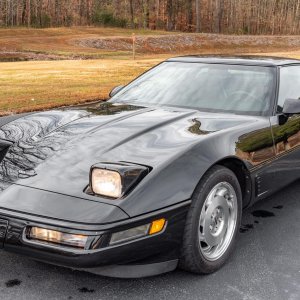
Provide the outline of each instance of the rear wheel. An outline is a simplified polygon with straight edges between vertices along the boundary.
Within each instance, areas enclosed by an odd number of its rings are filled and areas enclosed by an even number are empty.
[[[232,171],[222,166],[214,166],[205,174],[197,187],[193,196],[192,203],[187,218],[185,228],[180,262],[180,266],[184,269],[192,272],[206,274],[211,273],[217,270],[226,262],[234,247],[234,241],[240,226],[242,205],[242,195],[238,180]]]

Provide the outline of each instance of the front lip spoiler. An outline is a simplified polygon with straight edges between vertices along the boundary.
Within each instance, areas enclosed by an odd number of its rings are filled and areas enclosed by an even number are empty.
[[[108,277],[128,279],[137,278],[141,278],[153,276],[173,271],[178,267],[179,258],[171,260],[149,264],[124,265],[113,265],[102,267],[87,269],[75,269],[73,270],[84,271],[94,274]]]

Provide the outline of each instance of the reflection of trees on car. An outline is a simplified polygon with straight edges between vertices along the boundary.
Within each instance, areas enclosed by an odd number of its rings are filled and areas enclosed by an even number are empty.
[[[283,125],[273,127],[273,137],[270,134],[269,130],[262,129],[252,133],[242,136],[237,144],[237,151],[243,156],[252,161],[255,156],[257,159],[261,156],[258,154],[266,153],[266,155],[270,155],[267,152],[273,151],[273,138],[276,146],[276,150],[278,154],[285,151],[300,145],[300,116],[293,116]],[[253,161],[260,162],[255,160]]]
[[[192,134],[203,135],[211,133],[209,132],[211,131],[206,131],[201,129],[201,122],[199,120],[195,119],[192,120],[193,124],[194,125],[192,125],[188,128],[189,132],[194,133]]]
[[[61,131],[53,137],[50,132],[63,121],[60,116],[55,114],[49,115],[46,114],[40,117],[22,120],[22,122],[15,121],[14,124],[10,124],[10,126],[3,126],[0,131],[0,139],[12,141],[13,142],[0,164],[0,179],[8,179],[13,181],[19,178],[28,178],[36,175],[35,167],[41,163],[47,158],[53,155],[57,150],[67,146],[66,143],[71,137],[73,133]]]

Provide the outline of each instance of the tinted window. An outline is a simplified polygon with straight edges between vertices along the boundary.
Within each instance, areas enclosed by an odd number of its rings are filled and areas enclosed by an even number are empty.
[[[280,71],[280,86],[279,90],[278,107],[278,112],[282,112],[282,110],[285,100],[290,98],[291,99],[299,99],[300,97],[300,66],[291,66],[289,67],[283,67]]]
[[[126,87],[113,97],[111,101],[120,102],[134,102],[152,105],[166,105],[186,107],[199,109],[205,111],[216,111],[258,115],[265,115],[270,111],[271,103],[274,98],[275,84],[275,68],[264,67],[216,64],[187,63],[179,62],[165,62],[141,76]]]

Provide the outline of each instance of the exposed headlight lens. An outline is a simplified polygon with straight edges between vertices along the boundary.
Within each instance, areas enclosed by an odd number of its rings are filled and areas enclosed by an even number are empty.
[[[122,180],[120,174],[118,173],[119,172],[102,169],[93,169],[92,174],[92,188],[93,192],[99,195],[108,196],[108,197],[117,198],[121,197],[122,193]]]
[[[70,234],[46,229],[37,227],[31,227],[30,231],[27,237],[31,240],[40,241],[49,243],[62,245],[67,246],[84,249],[87,241],[88,237],[83,235]]]
[[[163,231],[166,225],[166,220],[164,219],[158,219],[160,220],[156,220],[149,224],[143,225],[129,229],[124,231],[113,233],[110,240],[110,245],[112,245],[136,239],[149,235],[153,235]]]

